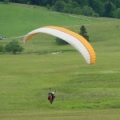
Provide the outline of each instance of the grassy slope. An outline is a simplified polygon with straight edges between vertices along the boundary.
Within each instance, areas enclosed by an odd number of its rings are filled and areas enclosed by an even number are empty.
[[[33,7],[27,6],[22,6],[22,7],[18,5],[17,6],[12,4],[13,5],[6,5],[0,4],[0,17],[1,15],[0,23],[1,29],[0,34],[1,34],[7,37],[12,36],[23,35],[30,31],[36,28],[43,26],[52,25],[65,26],[69,26],[73,27],[75,25],[87,24],[96,23],[107,21],[107,19],[99,19],[89,18],[82,16],[73,16],[59,13],[55,12],[48,11],[44,8]]]
[[[10,118],[23,119],[30,119],[34,118],[38,119],[43,116],[43,119],[52,119],[56,116],[58,120],[63,118],[57,115],[54,115],[54,111],[49,114],[49,110],[76,110],[91,108],[92,109],[99,108],[120,108],[120,94],[120,63],[119,65],[120,57],[119,53],[120,49],[119,45],[120,43],[120,20],[104,18],[93,18],[81,16],[71,16],[54,12],[47,11],[43,8],[35,8],[26,6],[6,5],[0,4],[0,23],[0,34],[9,37],[20,36],[25,34],[33,29],[38,28],[38,26],[55,25],[64,26],[77,32],[79,32],[80,25],[85,24],[87,28],[90,38],[95,49],[97,54],[97,60],[96,64],[91,66],[87,65],[81,56],[70,46],[56,46],[53,41],[54,39],[53,37],[46,35],[37,36],[35,39],[26,44],[22,44],[22,39],[18,39],[25,48],[24,54],[20,55],[1,55],[0,64],[0,114],[1,112],[0,118],[6,120]],[[87,120],[92,119],[102,119],[100,120],[108,119],[112,119],[113,115],[116,120],[120,117],[116,110],[112,111],[113,112],[109,111],[103,115],[104,111],[99,111],[100,115],[93,117],[97,113],[96,109],[92,114],[91,111],[83,113],[78,113],[74,112],[70,119],[83,119]],[[47,93],[50,88],[55,89],[57,94],[55,102],[52,106],[48,103],[47,98]],[[63,112],[57,114],[61,115],[65,119],[69,117],[70,112],[68,111],[65,116]],[[64,51],[63,53],[55,55],[51,53],[54,51]],[[0,41],[3,45],[11,39],[6,39],[6,40]],[[32,112],[40,110],[47,112],[43,113]],[[45,117],[44,115],[48,114],[49,118]],[[18,114],[19,111],[22,111],[22,114]],[[41,50],[43,53],[48,52],[45,54],[41,54]],[[106,116],[111,114],[111,117]],[[29,55],[30,52],[34,53]],[[13,116],[13,112],[16,113]],[[37,52],[38,54],[34,54]]]

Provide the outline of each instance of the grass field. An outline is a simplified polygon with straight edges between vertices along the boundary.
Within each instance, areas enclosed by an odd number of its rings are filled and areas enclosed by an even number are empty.
[[[7,113],[2,113],[2,115],[0,115],[0,119],[5,120],[57,120],[55,119],[60,120],[67,120],[65,119],[72,120],[92,120],[90,119],[95,120],[119,120],[120,118],[120,114],[119,116],[120,111],[119,109],[111,110],[112,109],[109,109],[105,110],[88,110],[72,111],[68,111],[70,110],[64,111],[65,110],[59,111],[30,111],[28,112],[24,111],[23,113],[23,111],[18,113],[16,112],[9,113],[11,112]]]
[[[67,119],[72,120],[119,120],[120,118],[120,62],[119,64],[120,58],[120,19],[100,18],[96,18],[64,14],[49,11],[44,8],[31,6],[11,4],[6,5],[1,3],[0,6],[0,35],[6,36],[6,39],[0,41],[0,44],[4,45],[17,37],[24,35],[28,32],[34,29],[42,26],[53,25],[63,26],[72,30],[78,32],[81,25],[85,25],[89,34],[91,43],[96,51],[97,59],[96,63],[93,65],[87,65],[84,60],[82,56],[72,47],[68,45],[64,46],[57,46],[55,43],[55,38],[51,36],[43,34],[37,36],[30,41],[26,44],[23,44],[22,38],[16,38],[24,48],[24,51],[20,54],[15,55],[9,54],[0,53],[0,120],[32,120],[32,119],[36,120],[40,119],[41,120],[63,120]],[[47,94],[50,88],[56,91],[56,98],[53,104],[49,104],[47,98]]]

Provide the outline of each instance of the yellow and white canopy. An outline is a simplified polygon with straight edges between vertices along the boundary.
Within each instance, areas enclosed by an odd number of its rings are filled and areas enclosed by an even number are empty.
[[[40,33],[44,33],[49,34],[62,39],[67,42],[71,45],[82,54],[85,60],[88,64],[94,64],[96,60],[96,55],[94,50],[90,43],[83,37],[80,35],[72,31],[62,27],[54,26],[44,26],[46,27],[42,27],[34,30],[30,32],[26,35],[25,35],[24,39],[24,43],[25,43],[30,40],[33,36]]]

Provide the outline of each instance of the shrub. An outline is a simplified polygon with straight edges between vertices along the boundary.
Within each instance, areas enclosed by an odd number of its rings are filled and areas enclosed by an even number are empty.
[[[56,38],[56,41],[57,45],[62,45],[69,44],[67,42],[59,38]]]
[[[23,47],[20,46],[18,42],[19,41],[15,41],[15,40],[11,42],[7,44],[6,43],[5,50],[7,52],[13,52],[11,53],[16,54],[18,52],[22,52],[23,51]]]
[[[1,44],[0,46],[0,52],[3,52],[4,50],[4,48]]]

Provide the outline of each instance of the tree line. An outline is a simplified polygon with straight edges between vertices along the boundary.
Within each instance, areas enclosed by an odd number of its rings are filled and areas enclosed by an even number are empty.
[[[8,3],[9,2],[19,3],[26,4],[42,6],[46,7],[50,10],[66,13],[75,14],[79,14],[88,16],[103,17],[120,18],[120,0],[0,0],[2,2]]]

